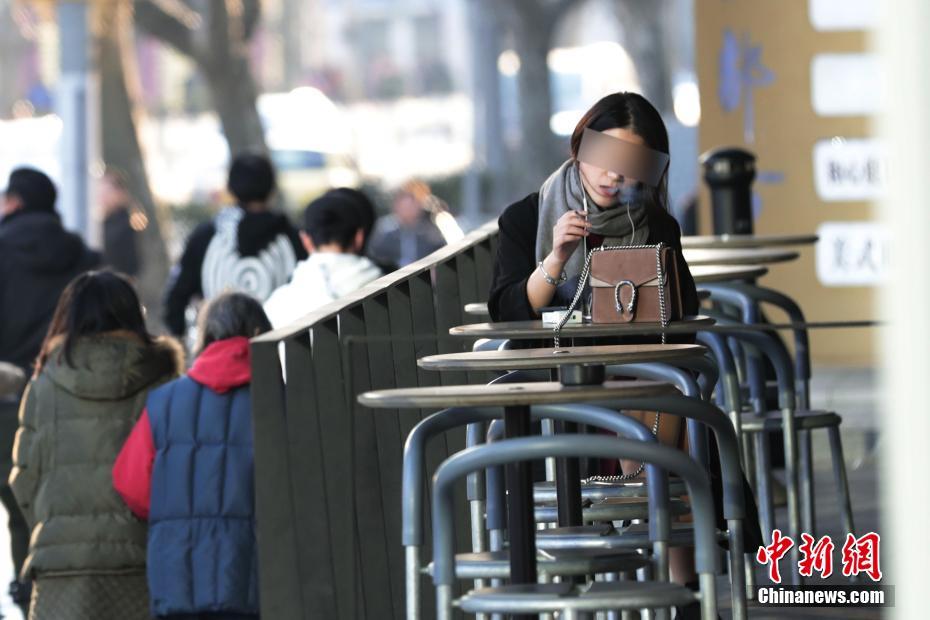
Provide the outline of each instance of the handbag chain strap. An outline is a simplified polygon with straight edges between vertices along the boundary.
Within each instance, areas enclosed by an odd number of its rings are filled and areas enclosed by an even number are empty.
[[[641,474],[645,467],[645,461],[640,463],[636,471],[628,474],[610,475],[594,475],[584,479],[582,483],[595,482],[616,482],[627,481],[635,478]],[[659,426],[660,415],[657,411],[651,431],[653,436],[657,437]]]
[[[604,246],[592,249],[588,252],[575,295],[568,309],[554,329],[554,345],[556,349],[560,348],[560,333],[580,300],[590,273],[592,258],[595,252],[629,249],[655,249],[656,263],[656,272],[659,284],[658,289],[660,320],[662,327],[668,326],[664,284],[665,276],[662,268],[661,255],[664,244],[660,243],[656,245]],[[642,461],[636,471],[631,473],[611,476],[596,475],[585,479],[584,482],[614,482],[631,480],[640,475],[644,469],[646,463]],[[652,431],[653,436],[657,436],[660,418],[660,414],[656,413]],[[663,331],[661,335],[661,343],[666,345],[666,335]],[[633,295],[637,293],[634,286]],[[619,297],[618,289],[615,294]]]

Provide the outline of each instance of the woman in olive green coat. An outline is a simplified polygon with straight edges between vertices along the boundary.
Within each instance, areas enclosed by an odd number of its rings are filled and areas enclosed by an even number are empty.
[[[149,604],[145,573],[147,526],[132,515],[112,487],[111,472],[117,454],[143,409],[148,391],[183,372],[183,354],[174,341],[155,339],[146,331],[142,307],[132,285],[123,277],[110,272],[90,272],[77,277],[62,294],[30,383],[22,400],[10,484],[31,528],[30,547],[22,578],[34,580],[29,619],[110,620],[149,619]]]

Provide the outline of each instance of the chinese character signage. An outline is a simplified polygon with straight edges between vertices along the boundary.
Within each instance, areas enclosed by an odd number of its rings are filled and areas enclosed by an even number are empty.
[[[849,577],[867,576],[874,583],[880,582],[882,578],[880,563],[880,536],[873,531],[857,538],[852,532],[847,534],[840,553],[841,571],[843,576]],[[804,577],[818,577],[824,580],[833,574],[835,545],[830,536],[824,536],[818,539],[807,533],[802,533],[799,548],[801,558],[796,567],[791,567]],[[758,549],[756,559],[759,564],[767,566],[769,580],[776,584],[782,583],[782,571],[785,567],[779,563],[795,545],[795,541],[789,536],[784,535],[778,528],[772,532],[771,543]]]

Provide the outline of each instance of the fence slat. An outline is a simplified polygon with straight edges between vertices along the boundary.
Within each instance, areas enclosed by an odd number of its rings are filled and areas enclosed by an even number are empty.
[[[484,241],[474,246],[475,272],[477,287],[477,300],[482,301],[487,300],[492,279],[493,267],[495,256],[494,251],[497,247],[492,247],[491,241]]]
[[[436,301],[437,330],[439,335],[438,348],[443,353],[470,350],[473,343],[466,341],[461,341],[449,339],[449,329],[465,322],[462,286],[463,282],[470,282],[468,294],[475,295],[472,260],[459,261],[457,256],[436,266],[436,293],[434,297]],[[466,429],[461,427],[445,433],[446,455],[451,455],[466,448]],[[459,522],[462,526],[456,528],[456,549],[463,550],[471,548],[469,530],[463,526],[469,522],[469,517],[463,516]],[[455,372],[442,372],[443,385],[468,383],[470,379],[467,373]],[[467,503],[464,493],[456,493],[454,500],[456,514],[469,515]],[[460,587],[464,587],[461,583],[456,585]]]
[[[482,295],[479,291],[476,269],[476,262],[473,248],[470,248],[455,256],[460,299],[464,308],[465,304],[481,301]],[[463,319],[466,315],[462,314]]]
[[[377,470],[380,461],[372,456],[378,454],[377,438],[374,417],[383,414],[364,407],[355,402],[354,395],[371,389],[367,343],[357,338],[366,336],[362,305],[356,305],[340,313],[340,336],[343,342],[354,337],[345,350],[349,357],[346,364],[349,368],[352,414],[355,427],[354,438],[354,475],[356,511],[355,515],[357,548],[360,562],[359,567],[363,597],[362,601],[364,617],[382,617],[394,608],[389,586],[390,580],[387,546],[387,535],[385,527],[380,474]]]
[[[293,511],[283,384],[277,345],[273,343],[255,343],[251,344],[252,368],[252,383],[251,392],[254,442],[256,516],[260,574],[260,597],[263,616],[274,618],[305,619],[296,533],[300,523]]]
[[[470,348],[470,342],[466,348],[464,341],[449,339],[449,329],[463,323],[464,309],[461,293],[459,288],[460,284],[458,276],[458,263],[454,258],[437,264],[435,270],[435,283],[434,300],[436,311],[436,325],[438,337],[437,347],[440,353],[461,352]],[[459,372],[443,372],[441,378],[443,384],[463,384],[466,380],[465,373]]]
[[[387,556],[389,568],[388,581],[385,585],[389,586],[393,605],[393,617],[401,620],[404,616],[404,556],[401,540],[400,500],[401,496],[401,467],[405,435],[401,433],[398,410],[376,410],[374,414],[378,460],[377,472],[380,476],[383,524],[385,529]],[[394,367],[397,363],[393,342],[384,340],[384,336],[392,336],[387,294],[366,300],[363,304],[365,326],[368,337],[380,337],[368,343],[368,352],[371,389],[387,389],[396,387]],[[389,612],[385,609],[384,618],[389,617]]]
[[[293,499],[292,503],[294,511],[307,526],[296,530],[297,550],[301,567],[300,579],[304,597],[305,611],[309,617],[335,616],[335,593],[329,537],[320,537],[317,533],[329,532],[329,525],[323,479],[325,471],[321,454],[321,440],[318,423],[319,413],[315,396],[316,390],[312,369],[309,335],[305,334],[301,337],[290,338],[284,343],[287,380],[285,387],[285,400],[288,446],[287,450]]]

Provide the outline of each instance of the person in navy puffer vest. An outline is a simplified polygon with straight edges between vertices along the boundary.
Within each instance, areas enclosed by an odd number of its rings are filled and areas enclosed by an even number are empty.
[[[178,620],[242,620],[258,618],[258,556],[255,529],[249,338],[269,330],[270,324],[258,301],[242,293],[225,293],[210,302],[201,315],[199,354],[188,374],[151,392],[146,408],[118,456],[113,469],[114,487],[137,516],[149,519],[147,570],[153,616]]]

